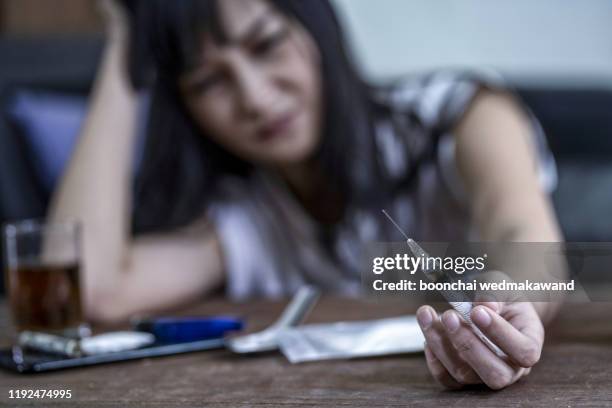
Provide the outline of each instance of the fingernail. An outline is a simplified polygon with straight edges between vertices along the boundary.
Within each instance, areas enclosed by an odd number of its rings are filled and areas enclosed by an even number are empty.
[[[426,308],[421,308],[417,313],[417,319],[422,329],[427,329],[431,324],[433,320],[433,318],[430,311]]]
[[[459,329],[460,323],[459,319],[456,313],[451,311],[449,311],[444,313],[442,317],[442,321],[446,329],[449,333],[453,333]]]
[[[473,321],[480,327],[487,327],[491,324],[492,320],[491,315],[486,311],[484,307],[480,306],[480,307],[475,308],[472,313],[472,321]]]

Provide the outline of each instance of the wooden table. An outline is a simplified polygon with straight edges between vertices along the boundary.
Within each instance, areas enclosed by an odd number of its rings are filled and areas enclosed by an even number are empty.
[[[609,303],[568,304],[547,332],[547,341],[541,361],[527,378],[504,390],[495,392],[479,387],[458,391],[445,391],[435,384],[429,374],[422,354],[406,355],[348,361],[331,361],[292,365],[281,355],[276,353],[247,357],[233,355],[227,351],[220,350],[27,376],[0,371],[0,406],[140,407],[291,406],[331,406],[387,407],[394,406],[493,407],[522,406],[537,407],[612,406],[612,310]],[[334,298],[323,298],[310,316],[309,322],[325,322],[389,317],[414,312],[416,305],[394,302],[359,301]],[[283,308],[285,302],[258,302],[237,305],[216,299],[186,311],[187,314],[206,314],[229,313],[242,315],[248,319],[250,329],[257,330],[272,322]],[[72,389],[73,400],[8,400],[8,389]],[[6,304],[1,304],[0,310],[0,341],[6,342],[8,335],[6,328],[7,316]]]

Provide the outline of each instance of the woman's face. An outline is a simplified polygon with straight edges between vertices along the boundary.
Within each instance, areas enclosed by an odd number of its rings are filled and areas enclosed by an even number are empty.
[[[321,85],[318,49],[309,34],[298,24],[289,20],[263,0],[224,0],[218,2],[221,24],[228,40],[222,45],[217,44],[208,36],[204,40],[201,63],[193,70],[181,76],[179,83],[182,96],[189,111],[197,124],[216,142],[227,150],[249,162],[271,166],[282,166],[303,162],[312,155],[319,141],[321,114]]]

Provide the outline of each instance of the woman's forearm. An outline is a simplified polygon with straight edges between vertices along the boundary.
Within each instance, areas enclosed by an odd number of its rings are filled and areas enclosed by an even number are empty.
[[[49,218],[56,220],[75,218],[83,223],[83,265],[86,296],[89,304],[98,290],[111,290],[118,280],[125,259],[130,226],[131,202],[131,176],[133,151],[135,140],[137,101],[136,94],[129,84],[124,61],[126,53],[127,42],[111,37],[105,49],[94,87],[87,116],[83,125],[78,143],[59,187],[54,195]]]
[[[458,166],[472,198],[472,216],[483,240],[489,242],[530,242],[551,243],[564,241],[550,201],[540,186],[537,175],[536,155],[530,140],[532,129],[524,112],[510,96],[502,93],[484,92],[476,99],[456,130]],[[559,301],[534,302],[534,306],[543,322],[548,322],[556,313],[559,307]],[[526,264],[523,269],[529,279],[547,279],[551,276],[561,276],[559,271],[534,270],[538,265]],[[561,261],[559,267],[564,268]]]

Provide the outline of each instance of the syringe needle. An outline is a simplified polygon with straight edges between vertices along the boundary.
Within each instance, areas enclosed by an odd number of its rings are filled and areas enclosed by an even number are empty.
[[[386,211],[385,209],[382,209],[382,212],[403,236],[408,240],[410,240],[410,239],[407,235],[401,228]]]
[[[407,235],[395,221],[386,211],[385,209],[382,209],[382,212],[396,228],[406,239],[408,245],[410,249],[415,255],[420,256],[429,257],[429,255],[425,252],[423,248],[417,244],[414,240],[408,237]]]

